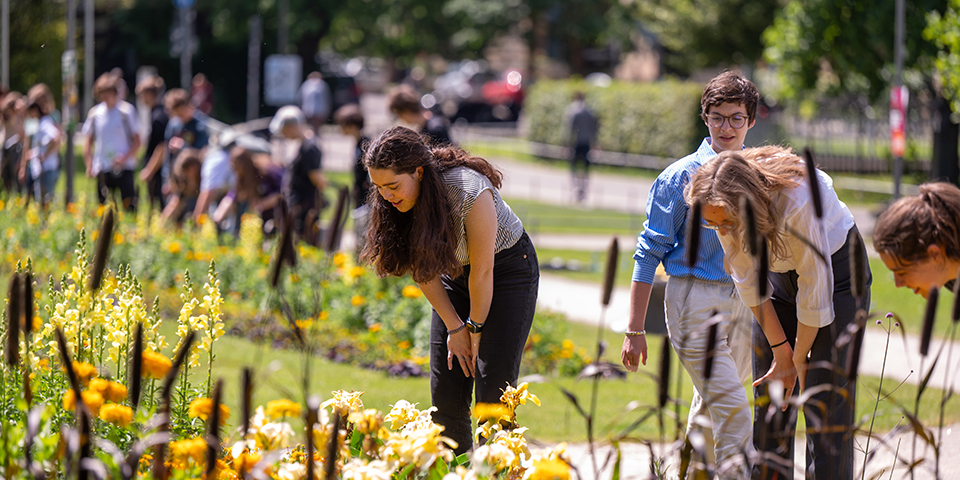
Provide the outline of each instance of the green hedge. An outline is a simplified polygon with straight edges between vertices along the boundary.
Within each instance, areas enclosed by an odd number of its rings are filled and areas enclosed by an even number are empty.
[[[580,80],[542,80],[533,85],[525,102],[524,109],[530,125],[529,139],[535,142],[559,145],[566,144],[568,126],[564,125],[564,111],[576,91],[584,91],[587,103],[600,120],[599,147],[605,150],[677,158],[684,156],[695,150],[708,131],[699,118],[699,104],[703,86],[695,83],[671,80],[649,83],[632,83],[616,82],[605,88],[594,86]]]

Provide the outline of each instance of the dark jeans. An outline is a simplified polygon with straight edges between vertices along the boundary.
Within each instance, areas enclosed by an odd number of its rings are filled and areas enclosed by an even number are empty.
[[[574,186],[577,196],[577,201],[583,201],[585,198],[589,173],[590,162],[589,158],[590,144],[576,144],[573,150],[573,156],[571,159],[571,169]],[[582,169],[582,172],[578,171]]]
[[[814,394],[803,405],[806,427],[806,479],[844,480],[853,478],[854,438],[856,384],[850,382],[846,375],[848,343],[841,346],[836,345],[838,339],[848,326],[854,323],[858,309],[868,310],[870,305],[870,287],[872,280],[865,249],[860,252],[866,269],[867,289],[862,298],[854,297],[851,288],[850,251],[849,240],[831,258],[834,280],[833,306],[835,315],[834,322],[819,330],[810,353],[805,390],[821,385],[830,385],[834,387]],[[755,387],[754,443],[759,453],[765,456],[754,467],[753,479],[769,479],[773,478],[789,480],[793,478],[794,440],[798,412],[791,406],[784,412],[769,403],[768,384]],[[789,343],[793,346],[796,340],[798,275],[795,271],[783,273],[772,273],[769,278],[773,286],[773,304]],[[753,330],[754,360],[753,366],[754,378],[760,378],[769,370],[773,357],[771,349],[759,325],[755,323]],[[855,225],[850,231],[860,235]],[[800,393],[795,386],[794,399]]]
[[[115,195],[115,191],[119,189],[121,196],[123,205],[126,210],[132,211],[135,207],[134,200],[135,195],[134,174],[133,170],[123,170],[116,174],[111,171],[102,172],[97,175],[97,187],[98,197],[100,204],[106,203],[109,198]]]
[[[456,358],[452,369],[447,369],[447,328],[434,309],[431,330],[431,389],[432,403],[437,409],[432,416],[436,423],[445,427],[444,435],[458,442],[457,454],[467,451],[472,447],[471,407],[474,388],[477,403],[499,403],[502,390],[509,384],[515,386],[525,343],[533,321],[539,285],[539,268],[535,250],[528,236],[524,234],[515,245],[496,255],[493,276],[493,294],[489,311],[481,337],[478,355],[476,379],[465,376]],[[468,287],[469,266],[465,266],[463,275],[455,279],[443,278],[443,282],[452,303],[461,319],[466,319],[470,311],[470,299]]]

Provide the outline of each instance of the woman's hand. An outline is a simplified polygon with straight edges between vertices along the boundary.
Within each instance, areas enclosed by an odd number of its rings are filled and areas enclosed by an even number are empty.
[[[786,343],[773,349],[774,358],[770,368],[764,376],[756,380],[753,384],[754,387],[773,380],[781,380],[785,389],[784,398],[789,399],[792,395],[797,379],[797,370],[794,364],[794,358],[793,351],[789,344]],[[784,402],[782,410],[786,410],[789,402]]]
[[[470,362],[472,367],[476,368],[478,358],[479,354],[479,346],[481,335],[480,333],[470,333],[471,349],[472,357]]]
[[[802,394],[805,387],[805,382],[808,364],[807,355],[808,352],[802,352],[799,350],[795,350],[793,354],[793,361],[799,380],[799,387]]]
[[[453,357],[457,358],[463,371],[466,376],[471,377],[475,376],[475,372],[476,358],[473,349],[471,335],[465,328],[453,334],[448,334],[447,338],[448,360],[448,369],[453,370]]]
[[[647,356],[647,344],[645,335],[638,335],[636,336],[625,336],[622,347],[621,356],[622,363],[627,370],[633,372],[637,372],[640,361],[646,366]]]

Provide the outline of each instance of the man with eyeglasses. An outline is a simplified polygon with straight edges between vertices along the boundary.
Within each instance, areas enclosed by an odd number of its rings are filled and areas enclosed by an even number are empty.
[[[697,151],[673,163],[658,176],[648,196],[644,229],[638,239],[631,292],[630,316],[621,354],[623,365],[635,373],[640,363],[646,364],[645,318],[657,267],[662,263],[669,278],[665,292],[665,315],[670,342],[695,386],[688,419],[686,452],[690,451],[690,431],[698,428],[706,438],[707,458],[693,459],[706,463],[715,460],[719,478],[746,478],[750,476],[750,465],[745,455],[753,450],[751,412],[743,384],[751,379],[751,331],[753,316],[740,300],[730,277],[723,267],[723,251],[717,236],[717,230],[725,229],[726,225],[710,225],[700,233],[698,258],[694,265],[688,265],[686,247],[687,206],[684,199],[684,190],[696,170],[720,151],[742,149],[747,131],[754,126],[759,94],[754,84],[738,73],[725,71],[707,83],[701,99],[701,116],[711,135],[704,139]],[[708,352],[709,322],[720,319],[714,351]],[[713,356],[712,376],[705,378],[705,362],[708,356]],[[698,468],[689,468],[690,475]]]

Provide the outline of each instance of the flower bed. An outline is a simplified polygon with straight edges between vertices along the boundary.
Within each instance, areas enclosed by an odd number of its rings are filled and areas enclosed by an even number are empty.
[[[455,446],[430,419],[431,409],[421,410],[400,399],[387,414],[362,407],[361,392],[336,391],[328,401],[309,400],[306,407],[287,399],[274,400],[252,411],[248,398],[243,401],[242,428],[224,432],[223,424],[232,413],[221,402],[221,384],[210,376],[218,339],[225,333],[221,275],[211,260],[203,286],[198,288],[189,274],[184,274],[177,325],[177,356],[172,361],[162,353],[167,350],[158,303],[146,305],[140,280],[123,264],[115,274],[108,271],[101,276],[102,261],[89,260],[82,234],[73,268],[56,283],[51,275],[46,287],[49,303],[34,307],[40,295],[30,270],[19,264],[11,279],[7,307],[1,315],[3,365],[0,371],[0,412],[3,416],[0,474],[4,478],[70,478],[79,467],[100,478],[240,479],[245,477],[291,479],[340,477],[346,479],[403,478],[460,479],[503,476],[511,478],[570,478],[567,463],[561,459],[563,448],[532,454],[516,421],[516,408],[528,401],[540,403],[523,385],[505,390],[500,405],[478,405],[481,430],[490,442],[456,459],[451,449]],[[189,370],[200,367],[202,355],[209,366],[205,377]]]
[[[379,278],[365,266],[357,266],[352,257],[342,253],[327,255],[323,250],[302,244],[296,248],[298,264],[281,277],[282,297],[269,288],[271,242],[262,243],[259,217],[244,216],[238,240],[218,234],[209,221],[194,229],[179,231],[160,225],[156,214],[152,219],[144,212],[137,216],[121,215],[113,234],[109,265],[126,265],[127,272],[138,277],[142,296],[149,302],[157,298],[158,315],[176,315],[182,302],[180,296],[186,272],[204,272],[215,259],[223,298],[224,328],[227,333],[284,348],[298,347],[295,330],[282,312],[287,307],[297,327],[310,341],[307,347],[331,359],[405,375],[422,375],[428,362],[430,305],[409,278]],[[72,204],[64,211],[41,212],[32,205],[26,208],[16,200],[0,203],[0,254],[6,262],[0,264],[0,275],[6,276],[18,261],[31,262],[31,267],[43,280],[54,279],[54,286],[41,293],[58,291],[60,279],[49,272],[70,271],[77,259],[74,252],[81,230],[97,225],[103,207],[80,208],[77,204]],[[523,373],[577,374],[589,360],[585,351],[566,339],[565,319],[561,315],[538,313],[533,325],[523,363]],[[85,249],[87,241],[97,241],[99,232],[92,229],[89,238],[79,238]]]

